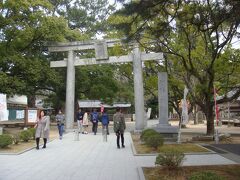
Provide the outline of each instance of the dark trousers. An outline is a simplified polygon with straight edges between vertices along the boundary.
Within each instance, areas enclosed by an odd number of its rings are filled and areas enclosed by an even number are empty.
[[[117,146],[120,147],[119,141],[121,136],[121,143],[123,147],[124,145],[124,133],[118,132],[117,135]]]
[[[104,134],[104,130],[106,127],[106,131],[109,136],[109,132],[108,123],[107,125],[103,125],[102,123],[102,131]]]
[[[39,147],[40,138],[36,138],[36,143],[38,149]],[[46,147],[47,139],[48,138],[43,138],[44,142],[43,148],[44,147]]]
[[[93,131],[95,135],[97,132],[98,122],[93,122],[92,131],[92,133]]]
[[[60,138],[61,136],[62,138],[63,133],[64,125],[62,124],[59,124],[57,125],[58,129]]]

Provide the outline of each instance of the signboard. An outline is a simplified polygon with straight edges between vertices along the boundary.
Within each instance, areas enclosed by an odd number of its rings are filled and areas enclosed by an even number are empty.
[[[110,57],[108,57],[107,45],[106,41],[102,40],[100,41],[96,41],[94,45],[95,49],[95,52],[96,60],[106,60]]]
[[[24,119],[24,110],[17,110],[16,113],[16,119]]]
[[[8,116],[7,105],[6,94],[0,94],[0,121],[7,121],[8,120]]]
[[[28,110],[28,122],[31,123],[35,123],[37,119],[37,110]]]

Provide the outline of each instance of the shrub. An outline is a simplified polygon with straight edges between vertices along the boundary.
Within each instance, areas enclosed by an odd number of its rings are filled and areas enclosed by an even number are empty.
[[[11,136],[12,135],[4,134],[2,135],[0,135],[0,148],[3,148],[7,147],[7,146],[12,144],[13,140]]]
[[[146,141],[146,139],[150,136],[157,134],[159,134],[159,133],[152,129],[148,129],[144,130],[141,134],[140,138],[142,141]]]
[[[31,139],[35,139],[36,128],[35,130],[35,128],[31,128],[27,130],[29,131],[31,135]]]
[[[201,171],[203,172],[198,172],[194,173],[190,176],[189,180],[224,180],[225,178],[220,176],[213,172],[209,171]]]
[[[162,135],[158,133],[154,134],[153,134],[145,138],[145,141],[146,145],[152,147],[156,149],[159,147],[157,146],[162,146],[164,141]]]
[[[159,154],[156,158],[155,164],[158,165],[162,165],[160,166],[167,167],[169,169],[177,169],[182,163],[184,159],[184,154],[181,152],[175,150],[171,150],[171,151],[161,154]]]
[[[13,134],[13,138],[12,136],[13,140],[14,145],[15,144],[18,144],[20,140],[20,136],[19,133],[17,134]]]
[[[28,142],[31,138],[31,134],[28,130],[24,130],[20,132],[20,139],[24,141],[24,142]]]

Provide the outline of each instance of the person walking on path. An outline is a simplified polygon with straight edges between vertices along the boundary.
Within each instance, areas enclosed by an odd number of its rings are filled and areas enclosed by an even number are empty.
[[[83,127],[84,129],[83,134],[88,134],[87,129],[89,120],[88,116],[88,112],[85,112],[83,118]]]
[[[47,139],[49,139],[50,122],[50,118],[49,116],[45,116],[45,114],[43,110],[41,110],[35,126],[36,130],[35,136],[36,138],[36,146],[37,144],[36,148],[38,151],[39,147],[39,144],[40,138],[43,138],[44,144],[42,148],[46,148]]]
[[[59,133],[59,139],[62,139],[64,127],[65,117],[61,110],[59,110],[59,111],[55,118],[56,120]]]
[[[109,134],[109,130],[108,126],[109,122],[109,117],[107,113],[107,110],[104,110],[101,116],[102,128],[103,132],[106,127],[106,130],[108,136]]]
[[[113,116],[114,130],[115,134],[116,132],[117,140],[117,148],[120,148],[120,145],[119,142],[121,136],[121,140],[122,148],[124,148],[125,147],[124,142],[124,131],[126,128],[125,120],[123,114],[121,112],[120,108],[118,108],[117,107],[116,112]]]
[[[91,121],[93,125],[92,128],[92,130],[94,134],[95,136],[97,132],[98,123],[98,120],[99,116],[97,111],[95,108],[94,110],[91,114]]]
[[[82,112],[80,108],[79,109],[76,115],[76,116],[78,127],[78,132],[81,133],[82,133],[83,116],[85,114]]]

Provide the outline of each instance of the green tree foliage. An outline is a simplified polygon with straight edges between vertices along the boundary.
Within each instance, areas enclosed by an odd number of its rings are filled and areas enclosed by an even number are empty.
[[[35,105],[35,95],[46,95],[50,97],[46,102],[52,101],[56,108],[64,107],[66,84],[66,69],[52,69],[49,65],[49,60],[61,60],[66,57],[66,53],[53,53],[49,54],[46,50],[47,43],[52,42],[72,41],[89,39],[98,33],[106,30],[105,21],[106,17],[114,10],[114,7],[109,5],[106,0],[91,0],[91,2],[83,0],[49,0],[38,0],[34,1],[26,0],[20,1],[14,0],[0,1],[0,21],[1,19],[0,31],[0,92],[10,95],[17,94],[23,94],[28,96],[29,103],[30,107]],[[87,71],[88,67],[82,71],[77,68],[77,80],[76,87],[77,97],[92,98],[99,98],[100,96],[104,99],[113,99],[113,93],[117,91],[118,87],[113,75],[113,68],[94,67]],[[100,88],[103,91],[100,93]]]
[[[112,68],[111,65],[105,65],[103,66],[93,66],[81,67],[77,68],[76,75],[76,82],[78,82],[76,85],[76,92],[77,98],[82,99],[98,99],[103,100],[106,102],[112,102],[115,96],[115,92],[117,92],[119,87],[114,77],[114,73]]]
[[[212,1],[207,0],[203,1],[199,0],[192,1],[164,0],[142,1],[133,1],[127,5],[108,20],[118,29],[121,29],[130,39],[134,39],[140,42],[146,50],[165,53],[165,59],[166,71],[171,74],[171,80],[182,82],[179,86],[183,83],[188,87],[190,97],[193,103],[198,105],[205,114],[207,118],[207,134],[213,134],[214,130],[214,112],[213,89],[215,85],[223,95],[233,89],[233,96],[224,98],[218,101],[225,102],[235,98],[240,94],[239,83],[235,80],[239,78],[239,51],[231,48],[231,42],[239,34],[238,29],[240,21],[239,11],[240,3],[234,0]]]
[[[81,33],[85,33],[88,37],[95,37],[97,33],[98,34],[106,31],[107,29],[106,19],[115,9],[115,8],[112,4],[111,6],[107,0],[50,0],[50,1],[54,6],[54,14],[57,14],[62,16],[66,18],[68,22],[68,26],[72,29],[76,29],[80,31]]]
[[[17,94],[27,95],[30,107],[35,106],[35,95],[42,95],[50,97],[45,101],[53,103],[55,108],[64,108],[66,85],[66,68],[50,68],[49,61],[65,59],[67,55],[66,53],[48,53],[46,48],[48,43],[70,41],[88,40],[92,38],[96,38],[96,34],[106,32],[109,28],[106,22],[107,17],[114,11],[114,7],[108,4],[108,0],[93,0],[89,1],[83,0],[25,0],[20,1],[16,0],[0,1],[0,92],[10,95]],[[125,79],[121,80],[119,72],[119,64],[112,66],[76,67],[76,98],[101,99],[108,102],[117,101],[133,101],[132,85]],[[90,51],[86,54],[79,52],[79,57],[90,56],[94,53]],[[122,54],[115,48],[113,48],[114,54]]]
[[[45,0],[39,0],[33,1],[25,0],[21,1],[13,0],[0,1],[0,22],[1,20],[0,30],[0,92],[10,95],[17,94],[21,94],[28,95],[29,99],[31,100],[39,90],[53,90],[53,86],[58,83],[58,77],[56,73],[53,69],[50,69],[46,54],[46,50],[44,46],[46,42],[61,41],[66,41],[66,37],[73,35],[75,32],[70,30],[67,26],[66,22],[62,17],[50,16],[53,7],[52,4]],[[34,106],[35,102],[31,102],[29,106]]]

